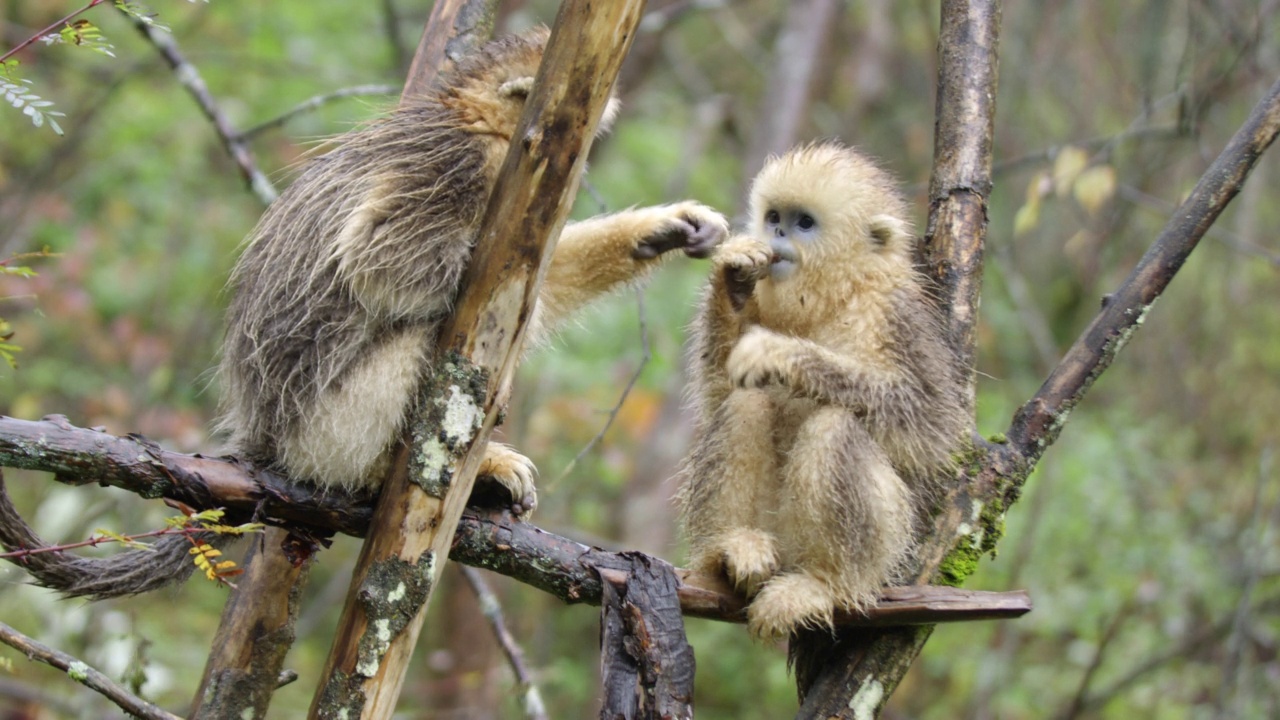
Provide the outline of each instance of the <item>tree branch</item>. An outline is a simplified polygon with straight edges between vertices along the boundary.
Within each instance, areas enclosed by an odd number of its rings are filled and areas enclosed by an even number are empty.
[[[249,188],[264,205],[270,204],[277,196],[277,192],[269,179],[258,167],[244,137],[234,129],[212,95],[196,67],[180,53],[171,35],[155,28],[121,9],[121,11],[140,33],[157,51],[173,71],[174,76],[187,90],[206,117],[212,124],[225,150],[235,163]]]
[[[1136,331],[1152,305],[1165,289],[1203,236],[1240,189],[1262,153],[1269,147],[1280,131],[1280,81],[1276,81],[1256,106],[1248,119],[1209,168],[1122,285],[1105,299],[1104,307],[1069,350],[1032,399],[1018,410],[1007,434],[1011,447],[1032,463],[1057,439],[1069,414]]]
[[[73,427],[60,417],[34,422],[0,417],[0,465],[54,473],[58,481],[79,486],[96,481],[152,498],[170,498],[198,508],[224,507],[228,524],[259,519],[318,536],[340,533],[362,537],[370,523],[372,498],[298,484],[234,458],[210,458],[163,451],[141,436],[118,437],[99,431]],[[467,513],[460,522],[450,550],[450,559],[511,577],[571,603],[600,604],[601,576],[618,583],[627,564],[617,554],[561,537],[505,515]],[[1027,593],[985,593],[941,587],[887,588],[881,604],[866,616],[839,615],[837,623],[871,625],[959,621],[1017,617],[1031,609]],[[744,622],[744,601],[720,581],[681,572],[680,602],[686,615],[721,621]]]
[[[132,694],[102,673],[68,654],[53,649],[19,632],[6,624],[0,622],[0,641],[26,655],[27,659],[41,662],[64,671],[72,679],[99,693],[133,716],[147,720],[182,720],[179,716],[170,713]]]
[[[523,651],[507,627],[500,602],[478,569],[460,564],[461,573],[475,594],[479,607],[489,624],[510,665],[520,690],[524,714],[530,720],[547,720],[548,716],[541,693],[526,665]]]

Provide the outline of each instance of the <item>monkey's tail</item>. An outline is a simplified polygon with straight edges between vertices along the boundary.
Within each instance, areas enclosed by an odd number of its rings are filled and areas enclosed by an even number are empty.
[[[165,535],[151,545],[151,550],[130,550],[103,558],[84,558],[60,551],[41,552],[7,559],[30,573],[37,585],[54,589],[69,597],[83,597],[94,600],[144,593],[177,582],[185,581],[195,568],[190,551],[192,542],[184,535]],[[20,516],[5,491],[3,474],[0,470],[0,543],[8,550],[31,550],[49,547]],[[201,533],[196,538],[217,547],[235,538],[214,533]]]

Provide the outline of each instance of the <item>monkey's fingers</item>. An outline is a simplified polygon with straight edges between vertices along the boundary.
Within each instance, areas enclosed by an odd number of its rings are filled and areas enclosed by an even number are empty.
[[[633,257],[640,259],[651,259],[671,250],[685,247],[689,238],[697,234],[698,228],[683,218],[671,218],[660,228],[655,232],[642,240],[633,251]]]
[[[684,249],[686,255],[693,258],[704,259],[710,257],[723,240],[726,234],[724,226],[718,223],[705,222],[697,218],[689,218],[689,224],[694,228],[694,232],[688,236]]]

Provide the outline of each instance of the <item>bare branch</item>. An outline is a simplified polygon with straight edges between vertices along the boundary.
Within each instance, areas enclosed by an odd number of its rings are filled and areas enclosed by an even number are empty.
[[[1202,237],[1239,190],[1263,152],[1271,145],[1280,129],[1280,81],[1273,85],[1171,218],[1154,243],[1122,285],[1106,299],[1104,308],[1077,340],[1039,390],[1015,415],[1008,434],[1009,443],[1026,458],[1034,463],[1057,438],[1069,414],[1136,331],[1153,303],[1158,299]]]
[[[522,706],[526,717],[532,720],[547,720],[548,717],[541,693],[526,665],[523,651],[507,627],[500,602],[477,569],[460,564],[461,573],[477,597],[479,608],[489,623],[501,648],[506,656],[514,674],[521,693]]]
[[[316,109],[336,100],[350,97],[391,95],[399,91],[395,86],[382,84],[364,84],[341,89],[308,98],[280,115],[258,124],[240,133],[237,140],[247,141],[268,130],[282,126],[296,116]]]
[[[148,497],[171,497],[198,508],[224,507],[228,524],[249,521],[260,509],[260,519],[322,536],[333,533],[363,536],[371,519],[371,499],[297,484],[233,458],[215,459],[157,450],[154,444],[138,436],[122,438],[69,425],[62,419],[33,422],[0,417],[0,465],[52,472],[59,481],[81,485],[95,480]],[[610,572],[626,567],[616,554],[560,537],[505,515],[476,515],[464,515],[450,549],[450,559],[512,577],[571,603],[600,604],[600,574],[614,582],[618,577]],[[940,587],[887,588],[879,607],[866,616],[840,616],[838,623],[870,625],[957,621],[1017,617],[1031,609],[1026,593],[984,593]],[[745,602],[717,580],[682,575],[681,600],[686,615],[742,623]]]
[[[492,35],[496,0],[439,0],[433,4],[427,26],[411,63],[401,100],[425,93],[439,73],[446,71],[459,59],[473,52]]]
[[[182,720],[179,716],[170,713],[134,695],[99,671],[65,653],[53,649],[19,632],[0,621],[0,641],[24,654],[30,660],[41,662],[64,671],[70,678],[103,695],[129,714],[145,720]]]
[[[173,71],[174,76],[186,89],[212,124],[225,150],[236,164],[249,188],[264,205],[269,204],[276,198],[277,192],[269,179],[259,168],[243,137],[233,128],[201,77],[198,69],[182,55],[170,35],[121,10],[121,11],[142,35],[157,51]]]

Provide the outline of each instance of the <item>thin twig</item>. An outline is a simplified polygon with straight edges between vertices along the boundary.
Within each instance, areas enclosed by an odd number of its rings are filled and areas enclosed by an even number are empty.
[[[182,720],[179,716],[170,713],[132,694],[102,673],[74,657],[46,646],[0,621],[0,641],[26,655],[29,660],[41,662],[66,672],[69,677],[104,696],[129,714],[145,720]]]
[[[0,56],[0,64],[9,58],[49,34],[55,31],[79,15],[107,0],[92,0],[84,6],[70,13],[41,30],[7,52]]]
[[[637,286],[634,290],[636,300],[642,355],[638,364],[619,396],[602,427],[575,456],[566,466],[556,479],[547,485],[548,493],[561,483],[574,469],[577,463],[591,451],[603,438],[613,424],[634,387],[652,357],[650,342],[648,332],[646,308],[644,292]]]
[[[186,60],[170,35],[121,10],[140,33],[157,51],[171,68],[176,79],[182,84],[197,103],[203,113],[211,122],[225,150],[236,164],[250,189],[264,205],[269,204],[276,198],[277,192],[269,179],[259,168],[250,150],[242,137],[233,127],[213,97],[195,65]]]
[[[479,608],[488,621],[513,671],[520,689],[525,716],[533,720],[547,720],[548,716],[541,693],[526,665],[523,652],[507,627],[500,602],[477,569],[459,564],[460,570],[477,597]]]
[[[314,96],[303,101],[280,115],[254,126],[240,133],[237,139],[243,141],[249,140],[265,131],[282,126],[297,115],[314,110],[326,104],[336,100],[351,97],[377,95],[391,95],[399,92],[399,87],[385,84],[364,84],[341,89],[328,93]]]

